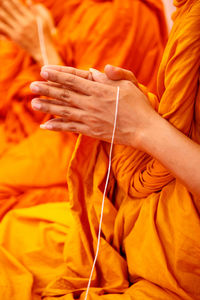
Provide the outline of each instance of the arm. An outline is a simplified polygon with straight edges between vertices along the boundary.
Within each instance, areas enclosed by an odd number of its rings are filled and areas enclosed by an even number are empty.
[[[200,198],[200,145],[196,143],[190,139],[164,119],[155,112],[154,116],[149,123],[149,127],[142,130],[137,134],[139,135],[138,142],[138,147],[148,153],[159,161],[177,178],[192,192]]]
[[[155,114],[150,126],[140,133],[139,134],[139,143],[138,147],[142,150],[148,153],[162,163],[175,177],[180,179],[188,189],[195,192],[200,197],[200,145],[196,143],[186,136],[180,131],[178,130],[158,114]],[[106,77],[116,81],[119,80],[125,79],[137,84],[136,78],[134,76],[130,71],[108,65],[105,68]],[[103,78],[103,74],[99,72],[99,74],[95,71],[96,76],[95,80],[99,82],[100,81],[105,83],[107,79]],[[155,109],[157,105],[153,105]]]

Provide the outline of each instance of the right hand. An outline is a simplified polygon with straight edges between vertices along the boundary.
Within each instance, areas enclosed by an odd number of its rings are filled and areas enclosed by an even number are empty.
[[[122,80],[127,80],[132,82],[133,84],[138,85],[138,82],[135,76],[131,71],[118,67],[117,67],[110,65],[106,65],[104,69],[105,73],[103,73],[95,69],[91,68],[90,71],[82,70],[71,67],[53,65],[51,68],[52,69],[63,72],[78,76],[85,79],[92,80],[93,80],[100,83],[111,85],[113,85],[113,81],[116,81],[116,86],[118,85],[117,81]]]
[[[114,81],[110,80],[102,83],[105,77],[101,77],[101,83],[93,80],[88,80],[89,72],[81,71],[77,69],[71,69],[64,67],[60,67],[44,66],[41,75],[46,81],[40,81],[31,83],[31,90],[35,94],[48,97],[48,99],[43,99],[35,98],[32,102],[32,107],[36,110],[58,116],[59,118],[51,120],[44,124],[42,128],[46,129],[64,131],[70,131],[83,134],[91,137],[110,142],[112,136],[113,122],[115,115],[116,104],[117,86],[120,86],[120,96],[118,118],[118,124],[115,137],[115,143],[140,148],[140,138],[145,130],[155,118],[156,113],[145,95],[133,82],[135,79],[131,73],[127,72],[123,75],[129,74],[125,80],[120,80]],[[97,76],[102,76],[102,73],[97,72]],[[126,79],[129,78],[132,82]],[[90,75],[93,75],[90,71]]]

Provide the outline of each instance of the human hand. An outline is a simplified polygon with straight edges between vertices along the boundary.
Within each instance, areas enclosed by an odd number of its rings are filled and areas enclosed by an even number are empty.
[[[142,149],[141,137],[145,129],[149,127],[156,114],[145,95],[140,90],[136,85],[129,81],[125,80],[121,80],[107,84],[88,80],[89,75],[87,71],[82,71],[82,76],[76,76],[81,74],[76,69],[76,75],[65,72],[65,67],[51,67],[42,67],[41,77],[51,82],[35,82],[31,84],[31,90],[35,93],[52,98],[52,100],[35,98],[32,102],[33,109],[59,116],[60,118],[50,120],[41,127],[45,129],[64,131],[70,131],[84,134],[101,140],[110,141],[112,135],[116,101],[117,86],[120,86],[120,96],[116,135],[115,136],[115,143],[133,146]]]
[[[122,80],[127,80],[131,82],[136,85],[138,85],[137,79],[131,71],[118,67],[117,67],[110,65],[106,65],[104,70],[105,74],[97,70],[92,68],[91,67],[89,71],[85,70],[82,70],[71,67],[62,66],[56,65],[52,65],[49,67],[53,70],[60,71],[64,73],[67,73],[78,76],[82,78],[92,80],[97,82],[106,84],[115,85],[117,86],[117,81]],[[112,82],[116,80],[116,83]]]
[[[38,34],[38,28],[37,21],[40,17],[43,27],[43,31],[46,47],[52,43],[52,38],[51,34],[54,28],[53,21],[51,16],[49,12],[43,5],[39,4],[28,7],[23,4],[18,0],[2,0],[0,4],[0,34],[2,34],[13,41],[28,52],[36,61],[42,64],[42,56],[41,52],[39,39]]]
[[[78,76],[82,78],[92,80],[97,82],[106,84],[115,85],[117,86],[117,81],[122,80],[127,80],[132,82],[133,84],[138,85],[137,79],[136,78],[132,72],[128,70],[110,65],[106,65],[104,70],[105,74],[95,69],[91,68],[90,69],[89,71],[77,69],[72,67],[60,66],[56,65],[52,65],[50,66],[52,70],[60,71],[64,73],[67,73]],[[116,80],[116,83],[112,82]]]

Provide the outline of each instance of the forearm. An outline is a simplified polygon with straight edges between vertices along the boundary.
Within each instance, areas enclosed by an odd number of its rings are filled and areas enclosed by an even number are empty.
[[[142,131],[140,135],[139,140],[140,148],[151,155],[158,160],[177,178],[192,192],[198,196],[200,196],[200,145],[199,145],[187,137],[179,131],[168,122],[156,113],[152,118],[149,127]]]

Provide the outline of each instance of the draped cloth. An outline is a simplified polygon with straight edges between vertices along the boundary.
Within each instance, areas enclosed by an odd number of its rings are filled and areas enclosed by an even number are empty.
[[[33,97],[30,91],[29,86],[32,81],[40,80],[40,68],[28,54],[10,41],[0,39],[0,63],[2,67],[0,75],[0,178],[0,219],[10,209],[16,207],[26,207],[40,203],[60,201],[64,201],[68,199],[66,188],[66,171],[76,143],[76,135],[64,133],[49,133],[38,129],[38,125],[45,120],[44,115],[31,109],[30,101]],[[156,76],[167,37],[167,33],[161,0],[155,0],[135,1],[131,0],[123,1],[119,0],[107,1],[83,0],[41,0],[34,3],[43,3],[50,11],[55,22],[57,34],[54,38],[55,45],[65,65],[86,69],[93,67],[102,70],[106,63],[124,67],[132,70],[141,82],[149,87],[151,91],[156,91]]]
[[[115,145],[112,162],[112,172],[108,188],[103,220],[100,250],[88,299],[103,300],[115,299],[120,300],[136,300],[143,299],[168,300],[177,299],[189,300],[200,299],[200,223],[199,218],[200,208],[199,199],[193,195],[157,161],[148,155],[130,147]],[[46,300],[58,299],[62,300],[83,299],[93,261],[96,248],[102,197],[108,165],[109,144],[79,135],[68,169],[67,178],[69,202],[65,203],[50,203],[11,211],[3,219],[0,226],[0,287],[0,294],[3,299]],[[200,144],[200,76],[199,72],[200,54],[199,16],[200,4],[199,0],[175,0],[177,9],[174,15],[174,25],[159,69],[157,105],[158,112],[175,127]],[[148,94],[150,101],[155,101],[155,96]]]

